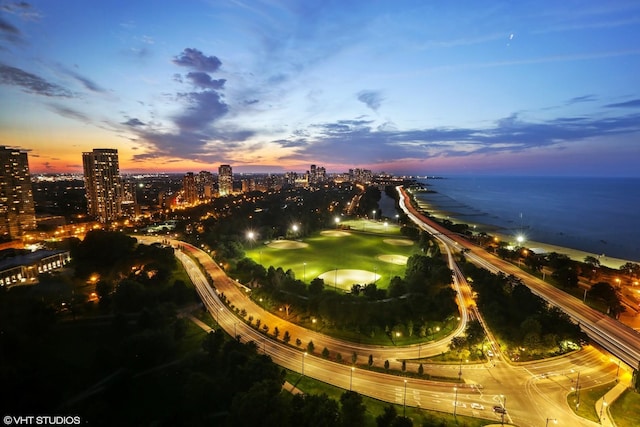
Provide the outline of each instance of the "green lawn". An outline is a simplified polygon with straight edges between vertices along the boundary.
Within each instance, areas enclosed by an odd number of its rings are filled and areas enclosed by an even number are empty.
[[[600,386],[584,389],[580,391],[580,404],[578,410],[575,410],[576,396],[575,392],[570,393],[567,397],[567,401],[569,405],[576,414],[584,418],[595,422],[599,422],[599,415],[595,409],[595,403],[611,389],[616,385],[612,382]]]
[[[411,255],[419,252],[418,246],[413,242],[409,245],[401,245],[385,242],[385,240],[406,240],[400,235],[398,226],[381,226],[375,223],[378,228],[383,227],[378,233],[360,232],[344,230],[349,235],[341,236],[334,236],[318,234],[302,239],[302,243],[307,243],[306,247],[295,249],[286,249],[274,248],[261,244],[247,250],[246,255],[266,268],[270,266],[282,267],[285,271],[289,269],[293,270],[297,278],[307,283],[324,273],[343,269],[364,270],[371,273],[371,279],[362,284],[373,283],[375,274],[380,275],[375,282],[379,288],[386,288],[391,277],[404,275],[405,266],[402,262]],[[350,290],[351,284],[346,284],[344,290]],[[379,256],[387,256],[384,261]],[[381,233],[387,231],[386,235]]]
[[[633,427],[638,425],[638,417],[640,417],[640,394],[628,388],[609,408],[611,415],[614,420],[617,427]]]

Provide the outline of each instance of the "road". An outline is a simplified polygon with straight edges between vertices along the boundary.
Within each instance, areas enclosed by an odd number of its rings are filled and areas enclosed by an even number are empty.
[[[583,389],[615,379],[616,366],[602,361],[602,354],[596,351],[582,351],[570,356],[523,366],[513,366],[505,362],[498,353],[491,363],[450,365],[424,364],[425,373],[438,376],[455,377],[461,372],[464,383],[460,384],[422,380],[391,375],[360,368],[367,365],[368,354],[374,355],[374,365],[380,368],[387,359],[393,368],[400,370],[400,359],[413,359],[439,353],[446,350],[449,339],[420,346],[392,347],[359,345],[330,338],[316,331],[308,330],[265,311],[251,300],[241,286],[225,274],[209,255],[195,247],[179,241],[171,241],[172,246],[182,248],[175,253],[188,273],[206,307],[222,328],[231,335],[240,337],[243,342],[254,341],[262,352],[269,354],[276,363],[286,368],[342,388],[355,390],[364,395],[392,403],[452,413],[455,405],[456,414],[478,417],[501,422],[501,417],[492,411],[492,406],[504,403],[508,411],[504,421],[523,426],[540,426],[548,416],[559,419],[559,425],[592,426],[596,424],[577,417],[567,406],[565,397],[574,380],[572,373],[583,372],[581,382]],[[251,316],[270,326],[270,334],[265,334],[248,325],[228,309],[232,306],[247,310],[247,317]],[[341,353],[344,361],[350,361],[353,352],[357,352],[357,368],[327,360],[319,356],[324,346],[330,349],[333,358],[336,351]],[[281,342],[284,331],[289,331],[292,344],[299,337],[302,342],[300,348]],[[204,267],[214,280],[215,290],[211,288],[194,259]],[[305,354],[303,350],[310,339],[315,342],[316,354]],[[469,290],[460,282],[461,293],[467,295],[464,300],[469,301]],[[281,332],[278,340],[271,334],[276,325]],[[218,293],[225,293],[229,307],[221,301]],[[409,362],[407,369],[415,372],[418,364]],[[157,238],[139,238],[146,243],[155,242]]]
[[[500,272],[520,278],[531,290],[535,294],[561,309],[580,325],[583,331],[594,341],[632,368],[637,369],[640,363],[640,333],[625,325],[591,308],[578,299],[550,285],[542,280],[523,271],[519,268],[489,253],[458,235],[452,233],[440,225],[418,212],[409,201],[409,197],[403,188],[397,187],[400,195],[400,206],[411,219],[424,230],[438,236],[447,246],[460,250],[466,250],[465,255],[467,259],[477,265],[495,273]]]

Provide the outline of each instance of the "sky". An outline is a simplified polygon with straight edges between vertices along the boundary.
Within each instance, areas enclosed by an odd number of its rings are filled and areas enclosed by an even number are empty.
[[[640,3],[636,1],[470,1],[196,0],[22,1],[0,0],[0,145],[28,150],[31,173],[82,172],[82,152],[98,148],[118,148],[121,172],[159,172],[216,171],[220,164],[231,164],[235,172],[305,172],[312,163],[338,173],[355,167],[396,174],[425,175],[481,174],[515,175],[640,176]]]

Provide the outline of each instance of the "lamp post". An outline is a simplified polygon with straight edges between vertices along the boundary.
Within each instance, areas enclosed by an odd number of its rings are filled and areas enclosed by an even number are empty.
[[[506,396],[502,395],[501,394],[502,402],[502,409],[503,409],[501,413],[501,425],[504,425],[504,417],[506,410]]]
[[[548,427],[549,421],[553,421],[555,425],[556,423],[557,425],[557,419],[553,418],[546,418],[546,422],[545,427]]]
[[[616,374],[616,384],[619,380],[619,376],[620,364],[620,360],[618,360]],[[612,362],[614,362],[614,360],[612,359],[609,360]]]
[[[462,363],[462,359],[460,356],[460,362],[458,375],[459,379],[460,382],[461,379],[462,372],[461,367]]]
[[[607,405],[607,401],[606,403],[605,399],[603,395],[603,400],[601,406],[600,412],[599,414],[600,424],[602,424],[603,418],[604,417],[603,412],[604,409]]]
[[[406,395],[407,385],[407,381],[405,378],[404,383],[404,389],[403,406],[403,417],[407,416],[406,415]]]
[[[306,282],[306,262],[303,262],[303,282]]]
[[[578,410],[580,403],[580,387],[579,383],[580,379],[580,372],[579,370],[576,382],[576,411]]]
[[[306,355],[307,357],[307,352],[304,352],[302,356],[302,368],[301,373],[303,377],[304,375],[305,359]]]
[[[454,387],[454,392],[455,396],[454,401],[454,409],[453,413],[455,419],[456,418],[457,402],[457,387]]]
[[[352,391],[353,374],[353,373],[355,369],[356,368],[352,366],[351,368],[350,375],[350,386],[349,390]]]

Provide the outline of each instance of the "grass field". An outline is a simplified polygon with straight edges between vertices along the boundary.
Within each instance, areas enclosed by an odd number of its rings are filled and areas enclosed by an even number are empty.
[[[390,278],[397,275],[403,277],[407,257],[419,252],[418,245],[400,236],[399,226],[371,221],[345,221],[342,225],[350,225],[352,230],[327,230],[299,241],[307,245],[290,245],[303,247],[288,249],[271,247],[263,242],[247,250],[246,255],[266,268],[271,266],[294,270],[296,278],[307,283],[326,272],[325,283],[329,286],[333,286],[337,275],[337,286],[348,291],[353,283],[366,284],[375,282],[378,287],[387,288]],[[362,274],[353,280],[340,280],[341,275],[347,276],[347,270],[363,270]]]
[[[638,425],[638,417],[640,417],[640,394],[628,388],[610,407],[609,410],[613,419],[614,419],[617,427],[633,427]]]

